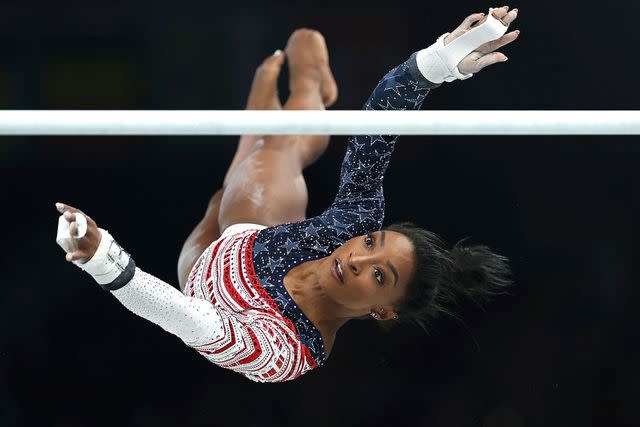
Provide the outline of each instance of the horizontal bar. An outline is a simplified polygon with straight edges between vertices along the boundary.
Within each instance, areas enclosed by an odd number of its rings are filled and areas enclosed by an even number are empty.
[[[349,110],[315,111],[279,111],[183,110],[179,111],[155,110],[80,110],[0,110],[0,135],[240,135],[245,134],[266,135],[289,134],[293,135],[308,134],[339,135],[371,134],[398,135],[640,135],[640,111],[632,110],[549,110],[415,111],[353,111]]]

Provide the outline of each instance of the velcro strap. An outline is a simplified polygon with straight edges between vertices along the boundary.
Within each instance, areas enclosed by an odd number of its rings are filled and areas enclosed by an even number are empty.
[[[105,284],[100,285],[104,290],[109,291],[115,291],[122,288],[130,282],[134,275],[136,270],[136,264],[131,256],[127,265],[125,269],[112,282]]]

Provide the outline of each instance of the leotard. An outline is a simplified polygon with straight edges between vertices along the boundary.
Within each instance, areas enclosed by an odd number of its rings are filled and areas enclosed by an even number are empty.
[[[267,228],[259,225],[239,224],[227,228],[219,239],[211,244],[199,258],[189,275],[184,295],[171,286],[137,268],[130,283],[113,293],[126,307],[176,335],[213,363],[240,373],[253,381],[268,382],[291,380],[324,363],[326,358],[322,337],[316,328],[300,309],[284,287],[284,278],[288,271],[301,263],[326,257],[350,238],[378,230],[382,227],[384,212],[383,178],[398,137],[393,135],[364,135],[349,137],[347,150],[342,164],[339,190],[332,205],[320,215],[306,220]],[[376,87],[364,106],[365,110],[396,110],[419,109],[430,90],[438,86],[421,76],[414,53],[407,61],[388,72]]]

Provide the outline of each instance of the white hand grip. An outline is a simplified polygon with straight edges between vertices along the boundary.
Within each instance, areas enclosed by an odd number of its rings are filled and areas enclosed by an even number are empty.
[[[59,216],[56,241],[66,253],[74,252],[78,248],[76,240],[77,240],[85,236],[87,231],[87,221],[85,216],[80,213],[75,213],[76,217],[75,220],[78,227],[76,236],[72,236],[70,232],[70,223],[65,219],[63,215]]]

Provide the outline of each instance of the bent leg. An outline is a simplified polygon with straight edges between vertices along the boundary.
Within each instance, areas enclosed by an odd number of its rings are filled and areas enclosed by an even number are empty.
[[[324,37],[319,32],[307,29],[301,29],[294,32],[290,38],[286,49],[288,59],[290,95],[285,105],[284,110],[322,110],[334,104],[338,95],[338,89],[329,65],[329,56]],[[297,149],[303,169],[315,162],[326,150],[329,140],[329,135],[305,135],[298,137]]]
[[[302,170],[317,159],[326,149],[330,137],[323,135],[272,135],[255,144],[252,152],[242,162],[229,178],[221,203],[219,222],[222,230],[231,225],[244,222],[256,223],[268,226],[305,219],[308,196]],[[337,96],[337,88],[329,67],[327,47],[321,34],[315,31],[303,29],[295,31],[289,40],[286,51],[290,73],[290,96],[284,108],[290,110],[324,110],[325,106],[334,102]]]
[[[178,265],[179,283],[183,289],[191,269],[204,250],[230,225],[246,222],[270,226],[291,221],[298,221],[305,218],[308,196],[302,170],[318,158],[325,150],[329,140],[328,136],[242,136],[238,149],[225,178],[224,186],[210,200],[205,216],[185,242]],[[287,46],[290,74],[290,97],[284,109],[299,110],[322,110],[336,101],[337,88],[329,67],[328,54],[323,37],[318,32],[309,30],[297,30],[291,37]],[[280,108],[277,92],[277,73],[268,73],[270,67],[261,67],[256,74],[247,109],[271,109]]]
[[[180,289],[183,290],[190,272],[198,258],[211,243],[219,238],[223,229],[220,228],[218,219],[220,210],[220,206],[225,187],[229,178],[243,161],[252,151],[256,142],[261,140],[264,136],[252,135],[243,135],[240,139],[236,152],[225,177],[223,187],[214,194],[209,202],[204,216],[185,241],[178,260],[178,277]],[[257,68],[248,99],[246,109],[253,110],[274,110],[282,108],[277,91],[277,81],[284,58],[284,52],[269,57]]]
[[[247,110],[281,110],[282,108],[277,89],[277,82],[285,57],[284,52],[280,51],[276,51],[273,55],[265,59],[261,65],[256,70],[249,95],[246,107]],[[255,143],[264,137],[263,135],[242,135],[240,139],[236,152],[225,176],[224,183],[226,184],[230,176],[233,175],[238,166],[251,152]]]

